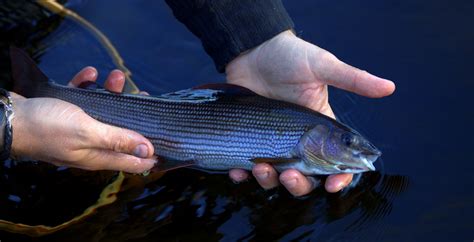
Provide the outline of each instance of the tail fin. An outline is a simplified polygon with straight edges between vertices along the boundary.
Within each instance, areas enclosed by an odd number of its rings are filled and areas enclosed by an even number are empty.
[[[20,49],[15,47],[10,47],[10,54],[12,71],[13,83],[13,91],[17,93],[26,97],[34,97],[37,89],[41,83],[49,82],[49,78],[42,72],[34,61],[29,57],[27,53]]]

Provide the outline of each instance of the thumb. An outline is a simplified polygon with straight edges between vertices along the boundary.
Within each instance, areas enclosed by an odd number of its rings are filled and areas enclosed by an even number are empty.
[[[91,136],[92,138],[91,143],[94,148],[104,149],[120,153],[124,153],[132,155],[137,157],[144,158],[150,158],[154,153],[154,148],[150,141],[140,134],[134,131],[105,124],[97,121],[93,131],[96,134]]]
[[[378,77],[367,72],[349,65],[341,61],[329,52],[321,56],[323,56],[322,60],[317,61],[318,65],[312,65],[317,68],[312,68],[314,73],[322,72],[318,76],[327,84],[364,96],[376,98],[387,96],[393,93],[395,89],[395,85],[392,81]]]

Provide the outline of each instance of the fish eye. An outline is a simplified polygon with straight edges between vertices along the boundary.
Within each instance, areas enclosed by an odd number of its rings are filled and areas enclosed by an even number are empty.
[[[350,146],[354,143],[355,139],[353,135],[349,133],[345,133],[341,135],[341,137],[342,143],[349,147]]]

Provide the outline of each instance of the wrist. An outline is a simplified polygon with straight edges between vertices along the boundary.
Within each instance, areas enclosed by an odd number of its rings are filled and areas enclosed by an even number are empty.
[[[244,51],[254,48],[277,34],[294,27],[294,24],[280,0],[261,0],[257,1],[253,0],[227,1],[203,1],[199,4],[190,4],[185,1],[177,1],[167,0],[174,13],[178,20],[184,23],[201,41],[206,51],[213,59],[219,72],[225,71],[225,66],[234,58]]]
[[[235,66],[239,66],[240,67],[244,61],[241,59],[245,59],[245,57],[250,55],[255,52],[258,52],[259,49],[270,43],[271,43],[282,40],[283,39],[287,39],[297,37],[295,34],[293,29],[288,29],[278,34],[257,46],[253,48],[240,53],[240,54],[230,61],[225,67],[225,72],[226,74],[230,73],[235,72]],[[246,63],[249,64],[251,63]]]
[[[25,156],[25,147],[23,143],[24,139],[20,137],[23,136],[23,131],[28,130],[25,128],[24,117],[23,112],[22,112],[24,104],[25,98],[18,95],[12,95],[13,103],[13,109],[14,117],[11,122],[13,132],[12,139],[11,149],[11,153],[10,157],[15,158],[19,158]]]

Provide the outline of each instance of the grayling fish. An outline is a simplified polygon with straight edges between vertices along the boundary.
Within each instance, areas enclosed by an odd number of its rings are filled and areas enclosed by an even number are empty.
[[[55,83],[45,76],[25,53],[17,49],[11,49],[13,75],[15,80],[14,91],[27,97],[48,97],[57,98],[77,105],[94,118],[105,123],[137,131],[152,141],[160,161],[157,168],[162,170],[189,165],[208,170],[227,170],[233,168],[251,169],[257,162],[271,162],[279,171],[294,168],[307,175],[345,173],[358,173],[375,169],[373,163],[382,153],[357,132],[345,125],[320,113],[297,105],[260,96],[249,90],[239,86],[224,84],[212,84],[156,96],[148,96],[110,93],[104,90],[96,90],[68,87]]]

